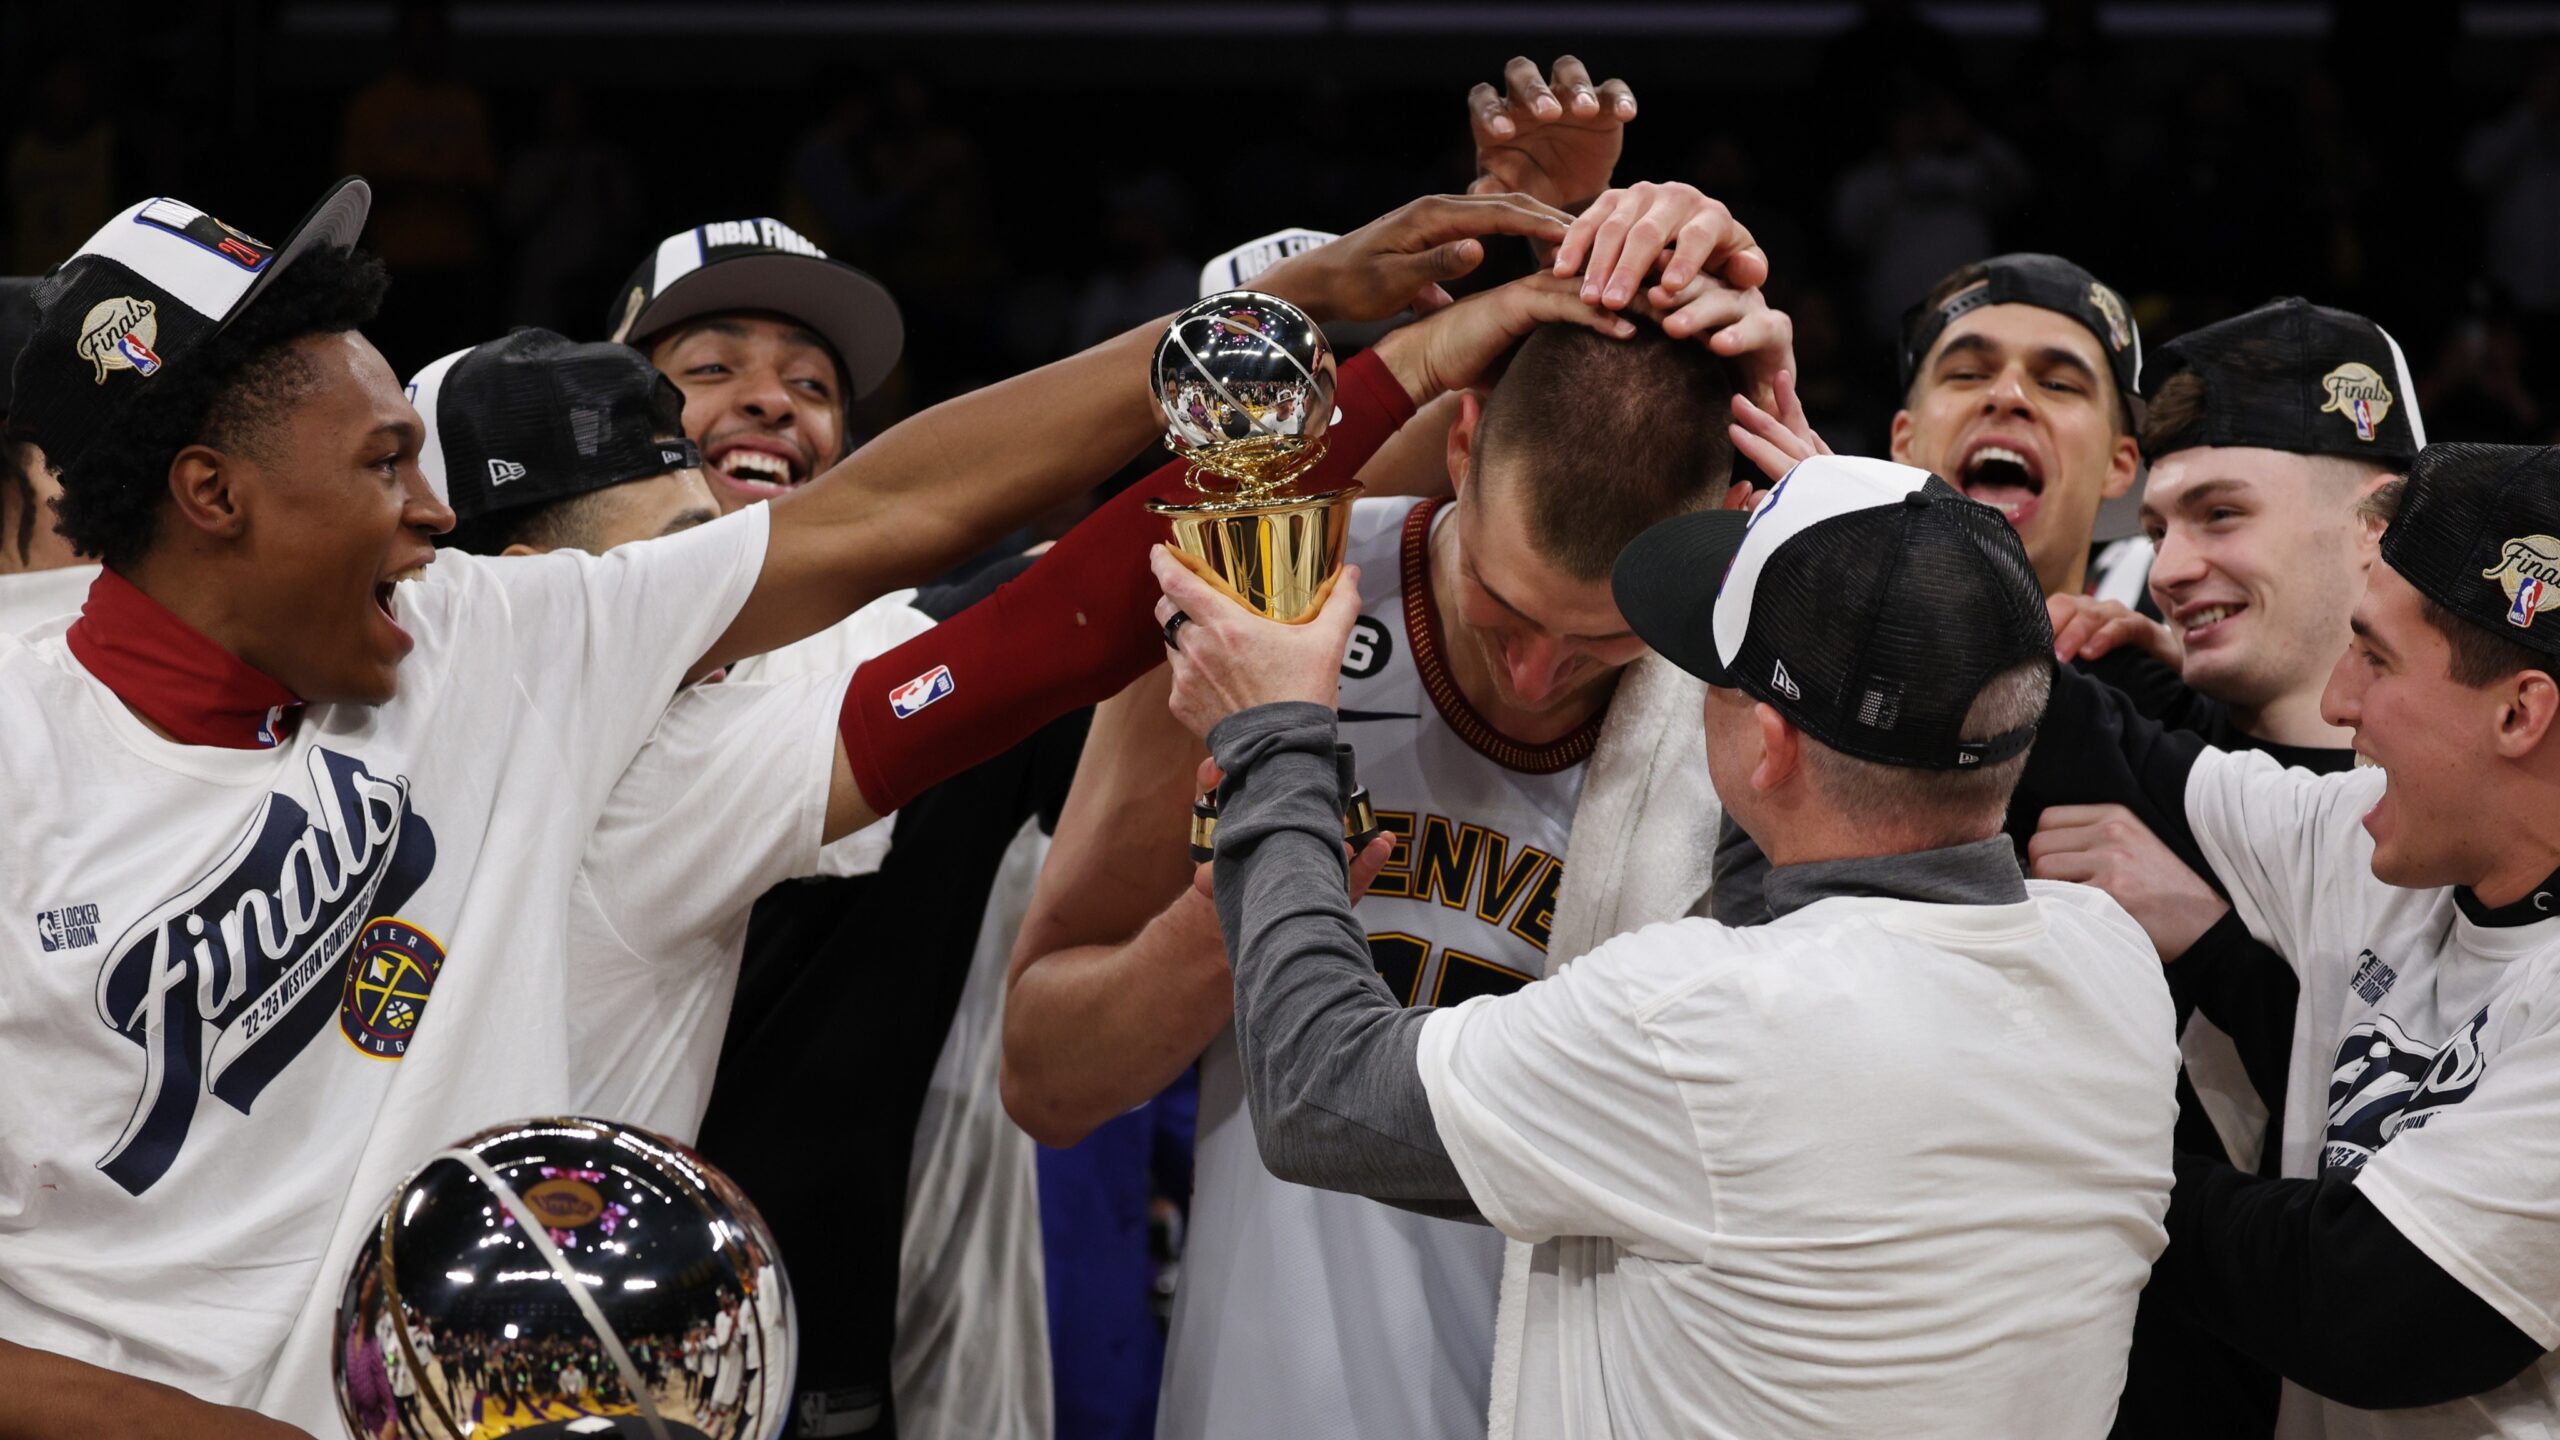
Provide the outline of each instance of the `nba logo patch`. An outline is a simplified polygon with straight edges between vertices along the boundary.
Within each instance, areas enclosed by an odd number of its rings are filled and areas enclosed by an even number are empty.
[[[2367,441],[2374,439],[2376,431],[2371,404],[2367,399],[2359,398],[2353,402],[2352,416],[2359,439]]]
[[[955,682],[947,665],[938,665],[932,669],[893,689],[888,698],[895,716],[900,719],[909,718],[954,692]]]
[[[128,365],[140,375],[147,377],[155,373],[161,365],[160,358],[135,334],[129,333],[116,341],[116,348],[125,358]]]
[[[2507,616],[2508,623],[2519,628],[2528,628],[2532,625],[2539,607],[2550,597],[2548,583],[2538,578],[2525,577],[2520,579]]]

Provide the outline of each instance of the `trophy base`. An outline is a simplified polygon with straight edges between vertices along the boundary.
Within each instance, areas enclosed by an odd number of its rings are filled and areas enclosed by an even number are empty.
[[[1175,548],[1199,563],[1206,575],[1255,613],[1287,623],[1304,623],[1321,607],[1340,564],[1347,539],[1351,504],[1362,488],[1356,485],[1314,495],[1256,502],[1215,500],[1185,504],[1151,501],[1146,508],[1169,519]]]

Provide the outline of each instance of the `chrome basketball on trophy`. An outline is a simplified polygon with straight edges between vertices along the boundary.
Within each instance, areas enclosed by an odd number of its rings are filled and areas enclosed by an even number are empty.
[[[1173,548],[1254,612],[1287,623],[1304,623],[1320,609],[1341,566],[1357,484],[1305,494],[1293,487],[1325,454],[1325,433],[1334,417],[1335,360],[1320,327],[1289,300],[1239,289],[1206,297],[1176,315],[1153,355],[1153,386],[1166,417],[1168,447],[1190,463],[1185,481],[1202,499],[1188,503],[1149,502],[1149,509],[1168,518]],[[1353,777],[1349,746],[1340,746],[1347,837],[1361,843],[1376,830],[1373,817],[1355,824],[1353,814],[1368,815],[1367,796]],[[1204,795],[1195,803],[1191,842],[1194,859],[1205,863],[1214,849],[1215,797]]]

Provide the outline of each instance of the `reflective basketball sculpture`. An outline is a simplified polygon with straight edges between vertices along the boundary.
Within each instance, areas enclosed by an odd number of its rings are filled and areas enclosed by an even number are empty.
[[[782,1433],[793,1388],[797,1319],[769,1230],[736,1186],[687,1148],[634,1128],[580,1118],[543,1118],[488,1129],[438,1154],[400,1185],[346,1280],[338,1315],[334,1372],[344,1424],[360,1440],[455,1440],[476,1435],[625,1437],[629,1440],[767,1440]]]
[[[1152,502],[1148,508],[1171,521],[1173,545],[1254,611],[1285,622],[1301,623],[1315,614],[1341,561],[1356,485],[1303,496],[1290,488],[1324,454],[1324,435],[1334,411],[1335,361],[1320,328],[1293,303],[1254,291],[1230,291],[1204,298],[1177,315],[1153,355],[1153,385],[1168,422],[1167,444],[1191,464],[1186,479],[1201,500],[1187,504]]]

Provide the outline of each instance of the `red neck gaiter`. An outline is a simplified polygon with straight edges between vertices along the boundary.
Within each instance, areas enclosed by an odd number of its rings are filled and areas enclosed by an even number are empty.
[[[218,645],[113,571],[102,569],[65,639],[75,658],[128,706],[183,744],[243,749],[272,748],[289,736],[303,702],[283,685]]]

